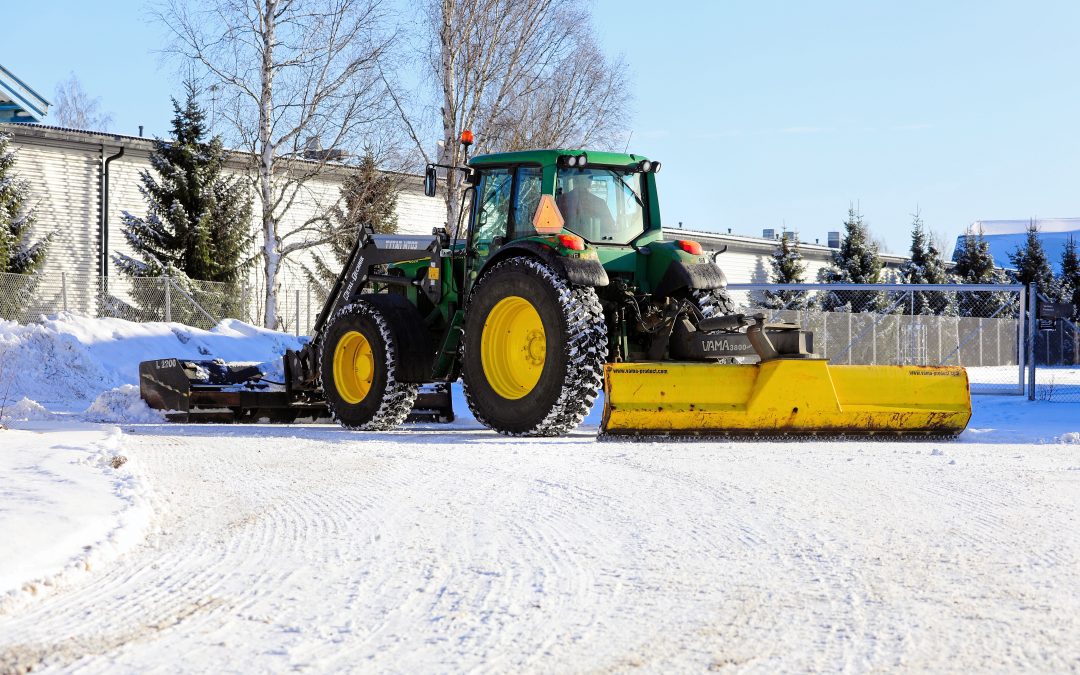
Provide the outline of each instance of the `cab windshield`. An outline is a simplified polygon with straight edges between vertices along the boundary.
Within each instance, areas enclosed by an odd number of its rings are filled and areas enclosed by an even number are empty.
[[[559,168],[555,191],[557,204],[565,221],[564,228],[593,243],[628,244],[644,232],[646,228],[642,195],[643,175],[634,171],[604,168]]]

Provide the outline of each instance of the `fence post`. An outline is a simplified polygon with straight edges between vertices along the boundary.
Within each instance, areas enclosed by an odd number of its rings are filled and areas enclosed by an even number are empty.
[[[67,295],[66,276],[66,272],[62,272],[61,274],[62,296],[63,310],[66,314],[68,311],[68,300]]]
[[[164,276],[162,277],[165,289],[165,322],[172,322],[171,309],[171,282],[168,276]]]
[[[1027,356],[1029,372],[1028,383],[1028,400],[1035,400],[1036,388],[1035,340],[1037,332],[1036,310],[1037,306],[1037,284],[1033,282],[1030,285],[1028,291],[1028,312],[1027,321],[1028,331]]]
[[[300,292],[298,288],[295,291],[294,314],[295,312],[295,327],[294,331],[296,336],[299,336],[300,306],[299,299],[300,301]]]
[[[871,358],[871,362],[873,365],[877,365],[877,332],[876,327],[878,322],[874,321],[871,327],[872,349]]]

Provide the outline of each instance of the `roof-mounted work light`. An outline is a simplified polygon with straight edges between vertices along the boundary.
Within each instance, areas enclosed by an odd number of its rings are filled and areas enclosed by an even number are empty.
[[[572,168],[585,168],[588,162],[587,154],[583,152],[579,155],[564,155],[559,158],[560,166]]]

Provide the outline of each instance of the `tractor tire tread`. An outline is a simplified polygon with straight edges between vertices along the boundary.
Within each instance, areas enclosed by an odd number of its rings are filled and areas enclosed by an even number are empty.
[[[480,281],[473,290],[473,296],[481,288],[487,278],[499,269],[514,266],[523,267],[550,285],[554,291],[566,324],[567,339],[564,355],[567,365],[561,393],[556,401],[539,422],[527,430],[518,432],[495,428],[479,409],[467,383],[464,388],[465,399],[472,414],[483,425],[507,436],[541,437],[561,436],[579,426],[594,404],[603,384],[603,367],[607,360],[608,344],[607,329],[600,301],[594,288],[577,286],[571,284],[550,267],[537,259],[518,256],[497,263]]]
[[[331,418],[345,428],[360,431],[388,431],[396,428],[403,423],[411,411],[419,392],[420,384],[399,382],[395,379],[396,343],[388,322],[381,312],[373,306],[360,300],[340,309],[327,323],[326,335],[336,322],[354,315],[363,315],[371,319],[376,326],[385,347],[385,362],[387,381],[378,407],[371,419],[367,423],[357,424],[345,421],[335,408],[332,397],[326,396],[326,402]],[[320,388],[326,391],[326,383],[323,382],[324,358],[334,358],[325,348],[320,350],[319,381]]]

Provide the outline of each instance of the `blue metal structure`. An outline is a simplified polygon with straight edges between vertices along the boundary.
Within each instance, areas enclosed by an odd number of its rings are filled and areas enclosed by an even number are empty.
[[[0,64],[0,122],[19,123],[41,123],[47,114],[50,103]]]

